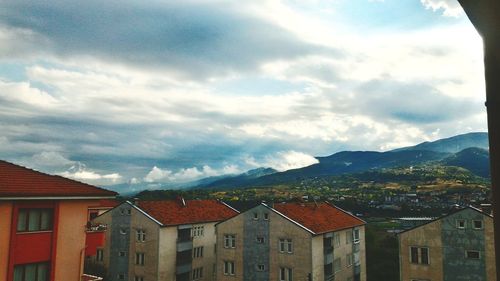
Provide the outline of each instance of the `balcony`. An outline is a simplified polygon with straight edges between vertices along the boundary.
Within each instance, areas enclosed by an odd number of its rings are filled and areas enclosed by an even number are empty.
[[[85,252],[85,256],[92,256],[96,255],[97,249],[97,248],[102,247],[105,245],[105,232],[107,228],[106,225],[94,225],[88,224],[86,228],[86,239],[85,246],[86,244]]]

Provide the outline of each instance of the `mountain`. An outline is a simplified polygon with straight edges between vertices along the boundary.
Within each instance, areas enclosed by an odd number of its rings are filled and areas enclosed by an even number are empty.
[[[487,150],[481,148],[471,147],[472,148],[467,148],[461,151],[446,158],[441,161],[442,164],[448,166],[455,166],[464,168],[475,174],[486,178],[490,177],[489,154]]]
[[[205,187],[210,187],[229,188],[236,187],[245,186],[254,182],[254,180],[265,176],[273,174],[278,172],[277,170],[270,168],[257,168],[235,176],[227,177],[208,183],[196,186],[196,188]]]
[[[225,189],[245,187],[269,186],[297,182],[308,178],[325,177],[391,168],[415,166],[430,163],[445,166],[455,166],[464,168],[481,177],[489,177],[488,133],[469,133],[431,142],[425,142],[414,146],[406,147],[385,152],[365,151],[343,151],[324,157],[315,157],[320,162],[306,167],[280,172],[272,171],[256,176],[249,176],[244,174],[233,177],[228,177],[200,187],[220,188]]]
[[[414,146],[406,147],[393,150],[393,152],[411,150],[422,150],[439,152],[452,153],[456,153],[461,151],[467,148],[474,147],[481,148],[487,150],[489,149],[488,133],[483,132],[476,132],[472,133],[468,133],[446,138],[431,142],[424,142]]]

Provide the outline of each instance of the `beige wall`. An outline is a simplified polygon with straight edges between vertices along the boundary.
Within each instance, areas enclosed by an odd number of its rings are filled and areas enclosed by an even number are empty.
[[[0,280],[7,280],[8,259],[9,255],[8,250],[9,252],[10,236],[11,227],[12,207],[12,202],[4,202],[0,201],[0,261]]]
[[[308,274],[312,272],[312,256],[311,241],[312,237],[310,233],[274,212],[270,212],[270,281],[279,281],[279,267],[288,267],[293,269],[294,280],[307,280]],[[279,238],[291,238],[293,243],[293,253],[291,254],[279,252]]]
[[[365,230],[365,226],[361,226],[360,228],[359,226],[360,232],[360,254],[361,274],[360,279],[361,281],[365,281],[367,280],[367,276],[366,255],[366,249]]]
[[[324,280],[324,264],[323,235],[317,235],[312,238],[311,247],[312,247],[311,252],[312,250],[312,274],[313,280]]]
[[[192,269],[203,267],[203,278],[199,280],[208,281],[214,280],[215,275],[213,271],[214,265],[216,261],[214,249],[216,244],[215,223],[207,223],[203,224],[197,224],[192,226],[204,226],[204,235],[200,237],[193,237],[193,249],[196,247],[203,247],[203,257],[199,258],[193,258],[192,265]]]
[[[159,225],[147,217],[141,212],[134,208],[131,208],[131,227],[130,231],[129,260],[129,270],[128,274],[132,281],[135,276],[142,276],[146,280],[156,281],[158,277],[158,253],[159,249],[158,247],[159,243],[158,239]],[[145,265],[135,265],[135,257],[137,252],[141,253],[145,253]],[[144,242],[138,242],[136,236],[137,232],[136,231],[141,229],[145,231],[146,233]]]
[[[485,239],[485,254],[486,262],[485,260],[486,266],[486,276],[488,281],[496,281],[496,273],[494,245],[494,237],[493,222],[493,218],[485,216],[485,223],[484,227]]]
[[[236,281],[243,280],[243,233],[244,215],[238,215],[222,223],[218,224],[216,228],[217,238],[217,253],[216,257],[217,275],[217,281]],[[224,234],[236,234],[236,247],[233,249],[228,249],[224,248]],[[223,270],[225,260],[235,261],[235,276],[225,276]]]
[[[443,262],[442,251],[441,228],[441,220],[438,220],[410,231],[404,232],[399,235],[399,245],[400,267],[401,280],[406,281],[412,278],[418,279],[443,280]],[[410,246],[428,247],[429,251],[430,265],[410,264]]]
[[[177,250],[176,246],[177,234],[177,226],[171,227],[161,227],[159,233],[159,270],[158,274],[159,278],[158,281],[171,281],[175,280],[176,276],[175,272],[176,270],[176,256]]]
[[[87,211],[89,206],[93,203],[96,203],[91,200],[68,200],[59,202],[59,219],[57,240],[55,281],[80,281],[83,265],[83,260],[86,234],[85,230],[87,219]]]

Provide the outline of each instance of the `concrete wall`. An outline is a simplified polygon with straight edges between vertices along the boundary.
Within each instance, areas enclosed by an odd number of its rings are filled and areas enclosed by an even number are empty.
[[[399,249],[400,267],[401,281],[405,281],[413,279],[443,280],[443,263],[441,233],[441,221],[439,220],[400,234],[399,237]],[[412,264],[410,262],[410,246],[425,247],[429,247],[429,253],[430,265]]]
[[[360,258],[361,274],[360,279],[361,281],[365,281],[367,280],[366,259],[366,243],[365,236],[366,230],[365,226],[362,226],[358,227],[360,231]]]
[[[320,280],[324,280],[324,263],[325,259],[324,254],[323,235],[318,235],[313,237],[311,241],[312,265],[312,277],[314,281]]]
[[[175,280],[176,276],[175,272],[176,270],[176,256],[177,250],[176,246],[177,234],[177,227],[161,227],[159,230],[159,254],[158,265],[159,269],[158,276],[159,276],[158,281],[171,281]]]
[[[484,219],[485,226],[484,224],[485,242],[485,251],[486,273],[486,279],[489,281],[495,281],[496,279],[495,252],[494,241],[493,218],[485,216]]]
[[[134,280],[134,276],[140,276],[147,280],[155,281],[158,280],[159,240],[159,225],[147,217],[141,212],[134,208],[131,208],[131,220],[129,233],[130,233],[129,260],[128,271],[130,280]],[[145,253],[145,265],[135,265],[135,256],[137,252],[141,253]],[[145,230],[145,242],[137,241],[137,230]]]
[[[270,276],[269,281],[279,281],[279,271],[280,267],[287,267],[293,269],[293,280],[308,280],[308,275],[312,273],[312,237],[310,233],[274,212],[270,212]],[[279,252],[279,238],[291,238],[293,242],[293,253],[291,254]]]
[[[9,255],[8,254],[9,250],[11,226],[12,210],[13,205],[12,202],[4,202],[0,201],[0,261],[0,280],[7,280],[8,260]]]
[[[484,228],[479,230],[473,229],[472,220],[477,220],[483,221],[484,215],[474,210],[468,208],[454,214],[447,216],[442,219],[442,233],[443,257],[444,261],[443,268],[444,272],[443,281],[473,280],[478,281],[486,281],[485,251],[485,243]],[[476,250],[480,252],[480,259],[469,259],[465,257],[466,250]],[[465,229],[458,229],[456,226],[456,220],[465,220],[466,225]]]
[[[216,258],[217,276],[217,281],[238,281],[243,280],[243,258],[244,220],[244,215],[241,214],[221,223],[216,226],[217,242],[217,254]],[[224,248],[224,234],[236,234],[236,248]],[[235,276],[224,275],[224,261],[235,261]]]
[[[85,230],[87,219],[87,211],[89,206],[94,202],[90,200],[84,200],[80,201],[72,200],[68,200],[59,202],[59,221],[57,233],[57,240],[55,274],[55,280],[79,281],[83,272],[83,258],[84,254],[86,233]]]
[[[246,212],[242,214],[244,225],[244,236],[243,257],[244,263],[243,267],[244,275],[244,281],[255,281],[253,280],[265,281],[269,281],[269,269],[270,265],[269,261],[270,243],[270,219],[264,220],[264,214],[268,214],[272,211],[262,205],[255,208],[250,212]],[[262,263],[265,267],[265,271],[257,271],[257,265]],[[260,237],[264,238],[264,243],[257,243],[256,238]],[[255,215],[257,215],[257,219],[255,219]]]
[[[203,267],[203,276],[201,280],[206,281],[210,281],[215,280],[214,266],[216,262],[215,253],[216,238],[215,229],[215,223],[211,222],[213,223],[196,224],[192,227],[203,226],[204,228],[204,232],[203,236],[193,238],[193,249],[196,247],[203,247],[203,257],[199,258],[193,258],[192,263],[192,269],[199,268]]]

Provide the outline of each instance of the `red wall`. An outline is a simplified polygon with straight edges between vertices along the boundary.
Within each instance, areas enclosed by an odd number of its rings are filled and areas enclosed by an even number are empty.
[[[99,247],[100,247],[104,246],[105,242],[105,232],[103,231],[96,231],[92,232],[87,232],[86,235],[86,243],[85,256],[92,256],[96,255],[97,249]]]
[[[13,277],[14,265],[21,264],[43,262],[49,261],[51,263],[52,273],[51,280],[53,280],[53,276],[55,261],[55,257],[56,253],[55,248],[57,238],[58,218],[58,209],[59,203],[55,201],[43,201],[37,202],[29,201],[23,202],[15,202],[12,215],[9,256],[8,281],[12,281]],[[17,233],[17,229],[18,213],[21,208],[54,208],[53,221],[53,229],[49,231],[31,232]]]

